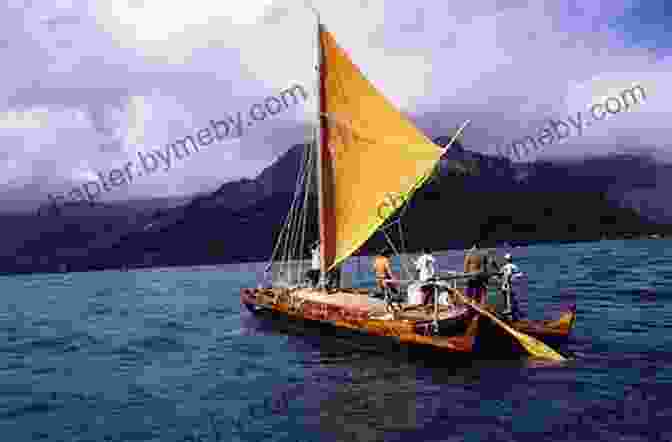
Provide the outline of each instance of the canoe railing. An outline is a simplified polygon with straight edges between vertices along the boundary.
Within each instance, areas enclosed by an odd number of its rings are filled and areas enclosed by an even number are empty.
[[[434,277],[432,282],[441,282],[446,283],[449,288],[461,290],[465,289],[470,278],[479,274],[478,272],[467,273],[463,272],[443,272]],[[490,273],[488,278],[487,291],[489,297],[491,293],[498,293],[501,286],[501,280],[497,278],[498,274],[496,273]],[[384,281],[407,286],[413,283],[420,283],[417,279],[413,280],[403,279],[388,279]],[[495,306],[502,302],[499,297],[495,297],[494,304]],[[434,296],[435,302],[438,302],[437,297]],[[435,305],[435,317],[437,317]],[[457,304],[462,304],[458,300]]]

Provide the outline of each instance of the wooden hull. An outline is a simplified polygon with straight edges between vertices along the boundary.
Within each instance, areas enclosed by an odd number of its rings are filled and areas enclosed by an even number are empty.
[[[428,348],[453,353],[469,353],[473,351],[479,321],[472,312],[467,310],[465,314],[452,318],[440,320],[440,335],[431,335],[432,320],[420,318],[414,319],[412,310],[394,318],[378,305],[370,304],[367,290],[343,289],[331,292],[330,295],[345,294],[364,297],[362,303],[337,304],[316,300],[302,299],[300,303],[293,300],[288,289],[279,289],[241,289],[241,303],[253,313],[272,313],[297,322],[306,321],[320,323],[371,337],[377,337],[394,343]]]
[[[378,337],[382,347],[385,340],[395,343],[455,353],[467,354],[477,352],[508,355],[526,353],[516,340],[490,320],[471,311],[455,318],[444,319],[439,322],[439,335],[432,335],[432,321],[420,314],[414,314],[413,310],[394,318],[379,306],[370,307],[368,299],[368,291],[364,289],[344,289],[332,291],[327,296],[346,294],[362,297],[368,301],[360,304],[352,303],[348,305],[303,299],[299,304],[293,302],[289,289],[241,289],[241,303],[251,312],[256,314],[263,313],[297,323],[301,323],[332,326],[343,331],[351,332],[350,336]],[[536,337],[547,343],[559,343],[570,335],[576,318],[576,309],[574,305],[567,311],[562,313],[558,319],[544,321],[522,320],[509,323],[512,327],[522,332]]]
[[[576,306],[572,305],[567,311],[562,312],[559,318],[554,320],[535,321],[531,320],[521,320],[512,322],[512,326],[517,330],[530,335],[534,336],[543,340],[550,339],[560,340],[568,338],[574,326],[576,319]]]
[[[515,321],[508,323],[516,330],[539,339],[548,345],[555,346],[563,344],[570,335],[576,320],[576,307],[572,306],[566,311],[562,312],[557,319],[549,320],[523,320]],[[481,318],[479,325],[479,334],[477,339],[476,348],[480,351],[490,354],[522,354],[526,353],[522,346],[505,331],[486,318]]]

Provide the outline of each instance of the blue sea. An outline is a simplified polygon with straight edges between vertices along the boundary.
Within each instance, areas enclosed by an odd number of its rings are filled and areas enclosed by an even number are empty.
[[[255,318],[239,305],[239,289],[256,286],[264,264],[243,264],[206,267],[11,276],[0,277],[0,441],[124,441],[184,442],[189,441],[554,441],[672,441],[672,240],[629,240],[518,248],[513,251],[518,266],[529,275],[528,316],[540,319],[575,301],[579,315],[573,336],[563,349],[574,358],[561,364],[546,364],[524,357],[516,359],[458,358],[443,354],[430,361],[410,359],[402,353],[381,353],[362,348],[345,339],[314,331],[303,333]],[[450,252],[438,259],[441,271],[459,268],[461,254]],[[370,283],[369,261],[358,263],[359,282]]]

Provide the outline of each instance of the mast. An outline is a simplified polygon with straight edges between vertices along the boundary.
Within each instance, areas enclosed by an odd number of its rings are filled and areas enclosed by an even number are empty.
[[[322,154],[323,140],[322,111],[324,87],[322,79],[322,67],[323,55],[321,37],[320,33],[321,29],[321,23],[319,13],[314,10],[316,17],[316,46],[317,62],[316,66],[317,78],[317,122],[315,138],[316,160],[317,195],[318,203],[318,220],[320,247],[320,276],[319,287],[324,288],[326,281],[326,262],[325,258],[326,246],[325,236],[326,234],[324,214],[324,207],[322,165],[323,158]]]

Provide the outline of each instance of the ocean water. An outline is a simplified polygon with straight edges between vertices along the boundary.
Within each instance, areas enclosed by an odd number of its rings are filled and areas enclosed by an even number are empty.
[[[575,358],[562,364],[548,364],[526,358],[505,360],[457,359],[445,354],[430,361],[408,359],[403,353],[382,354],[363,349],[342,338],[292,330],[253,317],[239,305],[239,288],[256,285],[264,264],[229,265],[210,267],[0,277],[0,442],[37,441],[351,441],[672,441],[672,241],[661,240],[597,242],[563,246],[545,245],[513,250],[518,264],[529,276],[528,316],[539,319],[574,301],[579,306],[575,334],[563,349]],[[461,254],[449,253],[439,260],[441,271],[459,267]],[[360,264],[354,278],[358,284],[371,284],[367,261]]]

